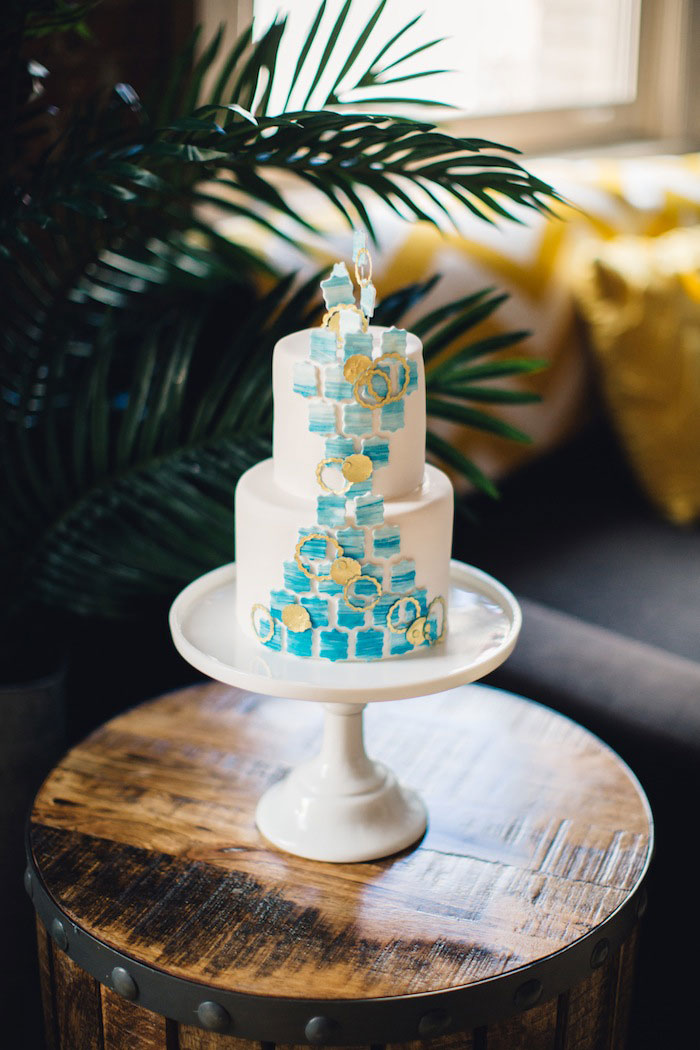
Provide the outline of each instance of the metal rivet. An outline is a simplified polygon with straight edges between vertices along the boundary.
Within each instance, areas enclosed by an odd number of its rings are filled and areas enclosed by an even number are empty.
[[[647,910],[648,898],[646,890],[643,890],[640,895],[640,897],[637,905],[637,909],[636,913],[638,918],[642,918]]]
[[[30,898],[33,898],[34,887],[33,882],[32,875],[28,867],[24,874],[24,886],[26,891]]]
[[[113,969],[111,973],[112,986],[117,993],[128,1000],[135,1000],[138,995],[138,986],[128,971],[124,968],[118,966]]]
[[[536,979],[532,979],[521,985],[516,991],[514,997],[514,1001],[516,1006],[521,1009],[528,1009],[536,1004],[539,1000],[542,994],[543,988],[541,982]]]
[[[418,1031],[421,1037],[427,1038],[441,1035],[446,1032],[452,1022],[451,1016],[446,1010],[438,1009],[429,1012],[421,1017],[418,1026]]]
[[[322,1045],[328,1043],[332,1038],[337,1027],[336,1023],[332,1019],[321,1016],[317,1016],[310,1019],[305,1026],[305,1036],[309,1043],[316,1045]]]
[[[203,1027],[209,1030],[222,1033],[227,1031],[231,1024],[231,1018],[228,1012],[219,1004],[213,1001],[203,1001],[199,1006],[197,1010],[197,1015],[199,1020]]]
[[[596,944],[591,954],[590,960],[590,964],[593,969],[598,968],[603,965],[608,957],[610,949],[609,941],[604,938]]]
[[[56,918],[51,922],[50,934],[56,944],[60,949],[65,951],[68,946],[68,939],[67,934],[62,922]]]

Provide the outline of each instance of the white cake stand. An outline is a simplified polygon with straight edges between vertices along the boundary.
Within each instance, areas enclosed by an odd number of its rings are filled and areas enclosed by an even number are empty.
[[[192,666],[218,681],[257,693],[321,702],[326,713],[321,751],[271,787],[261,798],[256,811],[256,823],[263,836],[285,851],[315,860],[338,862],[362,861],[390,855],[412,844],[423,835],[428,822],[425,808],[417,793],[399,785],[391,771],[368,757],[364,749],[362,713],[367,703],[428,695],[474,681],[498,667],[513,650],[521,625],[521,611],[513,595],[493,578],[474,568],[453,560],[449,600],[448,633],[444,643],[391,660],[363,663],[333,663],[323,660],[309,660],[269,650],[243,632],[235,616],[236,566],[230,563],[199,578],[181,592],[170,610],[170,628],[176,649]]]

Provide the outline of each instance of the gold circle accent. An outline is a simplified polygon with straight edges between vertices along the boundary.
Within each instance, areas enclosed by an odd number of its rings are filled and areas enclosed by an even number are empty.
[[[353,354],[345,362],[343,368],[343,374],[345,379],[349,382],[353,383],[367,370],[371,367],[372,363],[371,359],[367,355],[361,354]]]
[[[299,604],[295,603],[291,603],[283,608],[281,613],[282,621],[288,629],[294,632],[299,633],[307,631],[311,626],[311,621],[310,616],[306,608]]]
[[[363,407],[376,408],[400,400],[404,395],[410,381],[410,369],[407,361],[400,353],[393,352],[382,355],[355,380],[353,391],[354,397]],[[404,370],[403,381],[400,389],[397,393],[391,394],[391,378],[379,367],[382,362],[395,359],[399,361]],[[373,379],[377,374],[387,383],[387,392],[384,396],[378,394],[373,384]],[[363,399],[361,392],[364,386],[376,401],[372,402]]]
[[[373,463],[370,457],[362,453],[356,453],[348,456],[344,461],[341,469],[344,477],[351,483],[357,483],[365,481],[371,477],[373,470]]]
[[[325,313],[322,322],[322,327],[328,328],[335,332],[337,339],[340,335],[340,315],[342,311],[347,310],[356,313],[360,318],[360,327],[362,331],[367,331],[368,327],[368,320],[360,308],[353,304],[337,304]]]
[[[361,575],[353,577],[346,582],[344,588],[344,598],[349,607],[357,611],[367,611],[373,608],[379,600],[382,594],[382,588],[378,581],[375,577],[367,575]],[[370,580],[378,590],[376,596],[369,604],[363,605],[358,605],[353,603],[348,595],[348,588],[361,580]]]
[[[350,581],[361,575],[362,569],[361,564],[355,559],[343,556],[335,559],[331,566],[331,577],[336,584],[344,585]]]
[[[441,596],[438,596],[431,601],[428,607],[426,619],[426,634],[429,638],[431,644],[438,644],[444,637],[447,624],[446,600]],[[430,633],[429,628],[429,621],[432,609],[435,604],[441,604],[443,616],[442,621],[442,628],[439,636],[434,639],[429,637]]]
[[[310,533],[301,539],[297,544],[295,550],[294,559],[297,565],[300,569],[309,579],[316,580],[324,580],[331,579],[330,573],[325,575],[317,575],[307,569],[301,562],[301,553],[305,544],[309,541],[315,539],[322,539],[334,546],[338,556],[343,554],[341,546],[334,538],[325,534],[317,533]]]
[[[349,490],[351,482],[344,473],[344,459],[341,457],[332,457],[321,460],[316,469],[316,477],[319,484],[323,490],[332,494],[342,495]],[[348,483],[341,489],[335,489],[327,485],[323,479],[323,471],[328,464],[341,464],[340,468]]]
[[[251,620],[254,632],[260,641],[264,643],[271,639],[274,633],[274,621],[268,609],[260,603],[256,603],[252,606],[251,613]],[[257,611],[261,611],[269,620],[269,632],[263,637],[258,629],[255,616]]]
[[[427,618],[424,616],[420,616],[406,629],[406,640],[416,647],[423,643],[426,639],[425,627]]]
[[[402,596],[395,601],[390,608],[387,615],[387,626],[392,633],[400,634],[404,634],[407,630],[410,624],[405,624],[402,626],[394,626],[392,619],[394,611],[399,608],[402,602],[408,602],[412,603],[415,609],[416,616],[419,617],[421,613],[421,609],[420,604],[416,598],[412,596]]]
[[[372,261],[368,248],[364,247],[358,253],[355,262],[355,277],[356,281],[360,287],[364,287],[370,283],[372,278]],[[366,273],[364,277],[360,276],[360,266],[364,266]]]

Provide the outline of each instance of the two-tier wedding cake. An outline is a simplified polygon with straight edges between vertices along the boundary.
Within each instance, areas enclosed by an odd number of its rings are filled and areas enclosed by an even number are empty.
[[[453,488],[446,474],[425,462],[425,383],[421,341],[409,331],[369,326],[376,300],[365,236],[356,234],[354,245],[355,276],[360,288],[359,306],[346,265],[340,262],[321,285],[327,309],[322,327],[293,333],[276,343],[273,361],[274,428],[272,457],[244,473],[236,488],[235,507],[238,621],[264,646],[305,658],[342,661],[386,659],[441,642],[445,638],[453,514]]]

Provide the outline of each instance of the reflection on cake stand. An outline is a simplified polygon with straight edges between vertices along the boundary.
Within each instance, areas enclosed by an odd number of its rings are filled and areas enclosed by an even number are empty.
[[[408,655],[384,661],[336,663],[323,660],[309,660],[269,650],[242,632],[235,615],[236,564],[225,565],[199,578],[182,591],[170,610],[170,628],[176,648],[191,665],[215,680],[262,694],[321,702],[325,713],[323,742],[318,755],[294,769],[261,797],[256,813],[256,824],[263,835],[281,849],[310,859],[337,862],[361,861],[387,856],[412,844],[425,832],[428,813],[417,793],[400,785],[389,769],[369,758],[364,747],[362,713],[368,702],[425,696],[471,682],[489,673],[503,662],[514,648],[521,625],[520,607],[508,590],[490,576],[472,567],[452,561],[447,640],[431,649],[421,648]]]

